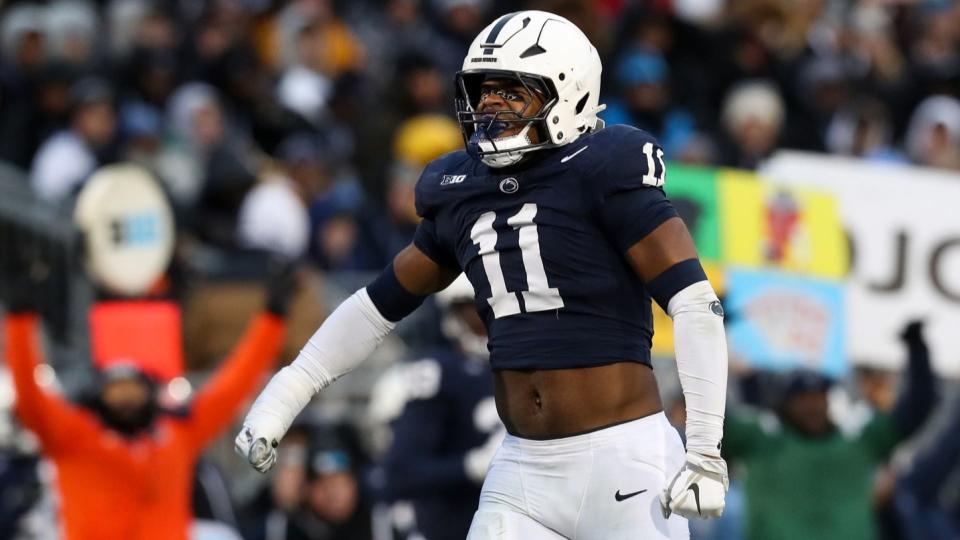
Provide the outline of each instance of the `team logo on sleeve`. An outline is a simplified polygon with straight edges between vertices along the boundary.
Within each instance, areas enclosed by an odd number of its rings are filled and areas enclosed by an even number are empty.
[[[441,186],[462,183],[466,179],[466,175],[443,175],[442,179],[440,183]]]
[[[517,192],[519,188],[519,184],[517,180],[513,177],[509,177],[502,180],[499,185],[499,188],[503,193],[510,194]]]

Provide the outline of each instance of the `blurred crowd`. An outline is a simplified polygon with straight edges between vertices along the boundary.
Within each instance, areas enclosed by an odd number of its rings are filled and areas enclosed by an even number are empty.
[[[33,190],[46,200],[66,201],[97,166],[122,160],[140,163],[159,176],[177,208],[179,230],[210,244],[266,246],[291,256],[304,253],[322,270],[378,269],[409,239],[415,220],[411,190],[425,162],[462,144],[452,116],[452,79],[473,36],[497,14],[523,7],[548,9],[574,20],[598,46],[604,60],[605,121],[637,125],[659,138],[669,160],[752,168],[778,148],[793,148],[960,170],[960,6],[948,0],[893,2],[830,0],[773,0],[593,1],[403,0],[357,1],[309,0],[111,1],[58,0],[49,2],[7,2],[0,15],[0,159],[28,172]]]
[[[636,125],[658,137],[669,161],[753,168],[778,149],[788,148],[960,170],[960,3],[947,0],[888,1],[872,0],[541,0],[54,0],[46,2],[7,1],[0,10],[0,162],[20,170],[37,198],[68,209],[91,172],[106,164],[136,162],[157,176],[174,208],[179,242],[172,275],[196,246],[227,252],[260,248],[302,262],[325,277],[380,270],[411,238],[417,223],[413,188],[425,163],[464,144],[453,114],[453,78],[471,41],[495,16],[523,8],[551,10],[577,23],[597,46],[604,61],[604,121]],[[194,483],[193,515],[234,531],[208,530],[211,538],[318,539],[456,538],[469,514],[491,452],[502,435],[484,378],[484,336],[462,298],[439,301],[417,332],[424,347],[398,352],[408,360],[381,375],[369,398],[369,417],[388,434],[372,442],[353,425],[305,416],[284,443],[276,472],[242,496],[211,464],[201,460]],[[919,326],[903,333],[910,364],[898,395],[896,374],[865,370],[854,381],[832,381],[803,372],[775,378],[743,373],[734,378],[738,400],[769,410],[766,415],[731,415],[728,453],[736,473],[726,521],[694,531],[694,538],[951,538],[958,534],[960,429],[937,430],[909,466],[890,461],[894,448],[926,422],[936,397]],[[0,538],[50,538],[53,481],[30,445],[0,454],[4,504],[0,504]],[[841,386],[860,399],[827,418]],[[803,490],[777,476],[788,469],[790,478],[819,480]],[[0,376],[0,407],[10,407],[11,385]],[[780,496],[792,496],[797,505],[769,507]],[[849,491],[832,491],[823,471]],[[24,536],[5,536],[14,522]],[[683,403],[673,400],[678,427]],[[803,528],[809,522],[826,528],[815,533]]]

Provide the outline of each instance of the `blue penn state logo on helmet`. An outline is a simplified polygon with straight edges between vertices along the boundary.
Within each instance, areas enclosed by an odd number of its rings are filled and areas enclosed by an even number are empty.
[[[512,177],[502,179],[499,185],[499,189],[504,193],[508,194],[512,194],[518,191],[519,187],[518,181]]]

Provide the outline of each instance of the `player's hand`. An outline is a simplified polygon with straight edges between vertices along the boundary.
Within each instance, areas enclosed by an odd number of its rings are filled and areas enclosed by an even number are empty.
[[[661,509],[665,518],[674,513],[687,518],[699,517],[704,518],[721,516],[725,506],[725,495],[728,489],[728,477],[726,461],[717,456],[708,456],[694,452],[687,452],[685,465],[677,472],[660,495]]]
[[[252,419],[248,416],[245,420],[242,429],[235,439],[235,451],[246,459],[254,469],[264,474],[277,462],[277,448],[283,432],[282,427],[278,422],[268,418]]]

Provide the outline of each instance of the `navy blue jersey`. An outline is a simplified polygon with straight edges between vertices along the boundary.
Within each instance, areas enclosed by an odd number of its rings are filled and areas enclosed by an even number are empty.
[[[465,537],[478,503],[480,486],[467,477],[463,461],[468,451],[481,446],[502,427],[493,398],[492,382],[486,362],[466,359],[453,351],[441,350],[424,358],[402,364],[401,373],[407,395],[407,401],[400,415],[391,425],[393,437],[390,447],[383,461],[383,498],[389,501],[406,501],[413,505],[414,519],[405,527],[397,526],[406,536],[415,531],[428,540],[461,539]]]
[[[649,363],[652,334],[650,295],[625,258],[626,250],[666,220],[678,214],[662,192],[665,170],[662,150],[648,133],[620,124],[587,134],[565,147],[532,155],[532,164],[502,169],[491,168],[461,151],[445,155],[427,166],[416,187],[417,213],[423,218],[413,243],[439,265],[464,270],[476,291],[475,305],[488,328],[492,369],[553,369],[593,366],[622,361]]]

